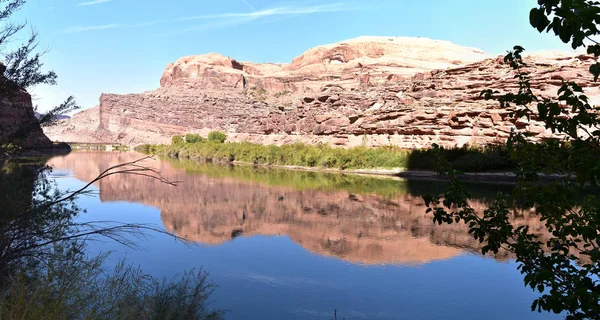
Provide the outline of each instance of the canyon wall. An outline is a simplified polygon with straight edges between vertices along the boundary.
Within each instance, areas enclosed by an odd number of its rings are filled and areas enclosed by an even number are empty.
[[[502,93],[518,88],[512,69],[499,58],[493,58],[476,49],[461,47],[448,42],[419,38],[364,37],[311,49],[288,64],[261,64],[242,62],[216,54],[184,57],[166,67],[158,89],[138,94],[119,95],[102,93],[99,106],[80,113],[45,132],[54,140],[85,142],[115,142],[132,145],[144,143],[168,143],[173,135],[193,132],[205,135],[213,129],[227,132],[230,141],[247,141],[264,144],[321,143],[348,147],[361,145],[370,146],[396,145],[405,148],[423,148],[435,143],[445,146],[497,143],[506,139],[514,128],[527,130],[531,139],[557,138],[539,122],[514,121],[509,116],[512,110],[499,108],[498,102],[482,100],[479,93],[485,89],[495,89]],[[542,97],[554,95],[564,79],[577,79],[593,102],[600,102],[600,90],[586,71],[591,63],[587,56],[572,54],[547,53],[528,56],[527,61],[534,92]]]
[[[176,168],[177,162],[163,161],[147,161],[143,164],[153,167],[169,180],[179,182],[176,187],[141,176],[122,174],[107,177],[97,184],[102,201],[129,201],[156,207],[160,212],[165,229],[191,241],[215,245],[229,241],[238,236],[267,235],[287,236],[306,249],[317,254],[335,257],[356,263],[373,264],[417,264],[446,259],[461,254],[463,250],[480,252],[482,245],[469,234],[465,224],[437,225],[433,223],[432,216],[425,213],[426,209],[422,198],[411,190],[410,181],[399,181],[394,194],[382,196],[375,193],[313,187],[301,189],[283,185],[271,185],[257,181],[269,181],[261,178],[260,172],[254,172],[256,181],[235,178],[224,172],[217,177],[201,174],[190,174],[186,167]],[[58,169],[70,170],[77,178],[89,182],[110,166],[138,159],[139,155],[131,153],[74,152],[66,156],[53,158],[48,164]],[[539,232],[541,241],[547,240],[549,235],[537,216],[530,212],[521,212],[510,219],[516,225],[528,225],[533,232]],[[475,209],[481,212],[488,207],[487,201],[481,198],[473,200],[472,204]],[[497,257],[503,259],[509,257],[502,251]],[[298,172],[286,172],[291,175],[304,173]],[[220,172],[214,168],[209,172]],[[286,180],[278,177],[279,182]]]
[[[47,146],[51,145],[51,141],[44,134],[38,123],[34,111],[30,94],[24,90],[15,86],[7,79],[3,75],[6,67],[0,63],[0,144],[5,143],[11,143],[26,147],[34,147]]]

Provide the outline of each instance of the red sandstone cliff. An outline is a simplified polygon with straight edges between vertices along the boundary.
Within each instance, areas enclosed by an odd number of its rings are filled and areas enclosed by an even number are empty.
[[[448,42],[417,38],[364,37],[311,49],[288,64],[258,64],[242,62],[216,54],[184,57],[166,67],[158,89],[138,94],[121,95],[103,94],[97,107],[75,116],[46,131],[53,140],[89,142],[117,142],[128,144],[168,142],[172,135],[193,132],[207,133],[212,130],[226,131],[231,141],[249,141],[266,144],[281,144],[299,141],[309,143],[326,143],[343,146],[370,145],[395,145],[407,148],[425,147],[435,143],[447,146],[492,143],[506,139],[512,128],[527,129],[533,139],[553,137],[541,124],[514,122],[509,119],[510,110],[500,110],[497,102],[480,100],[480,90],[492,88],[504,92],[517,87],[511,69],[498,58],[491,58],[479,50],[461,47]],[[553,95],[563,79],[577,78],[593,102],[600,102],[600,91],[587,72],[590,62],[586,56],[554,54],[533,55],[528,58],[534,92],[542,96]]]
[[[44,134],[39,125],[33,109],[31,97],[26,91],[18,88],[10,84],[8,80],[3,75],[6,67],[0,63],[0,144],[5,143],[15,143],[25,147],[32,147],[47,146],[52,143]]]

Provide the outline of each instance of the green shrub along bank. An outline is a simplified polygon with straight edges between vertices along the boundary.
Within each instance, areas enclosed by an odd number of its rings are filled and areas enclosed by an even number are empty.
[[[208,134],[208,141],[215,142],[223,143],[226,141],[227,137],[225,133],[218,131],[213,131]]]
[[[178,144],[180,144],[185,143],[184,138],[182,136],[176,135],[177,136],[173,136],[171,141],[172,141],[171,143],[175,145]]]
[[[198,134],[187,134],[185,137],[185,141],[183,142],[192,144],[196,143],[203,142],[206,140]],[[175,139],[179,142],[180,142],[180,139]],[[176,144],[174,140],[172,144]],[[180,136],[176,136],[173,138],[178,137]]]
[[[142,145],[135,148],[140,152],[162,156],[218,163],[230,163],[235,161],[261,165],[284,166],[297,166],[313,168],[350,169],[385,169],[400,168],[422,170],[433,170],[437,156],[432,149],[416,150],[406,150],[395,147],[366,148],[368,147],[338,148],[322,145],[313,146],[300,143],[280,146],[239,142],[225,143],[226,135],[221,132],[210,132],[208,140],[197,135],[187,134],[184,141],[178,137],[174,137],[172,145]],[[458,169],[466,172],[499,171],[513,169],[514,165],[506,148],[491,146],[482,148],[470,147],[447,149],[443,150],[445,157]]]

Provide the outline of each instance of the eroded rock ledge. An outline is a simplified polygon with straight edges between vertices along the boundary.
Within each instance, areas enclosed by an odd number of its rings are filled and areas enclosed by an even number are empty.
[[[481,90],[490,88],[503,92],[512,91],[517,85],[510,67],[500,58],[493,58],[476,49],[461,47],[448,42],[419,38],[364,37],[311,49],[288,64],[260,64],[241,62],[216,54],[185,57],[167,66],[161,79],[161,88],[143,93],[123,95],[103,94],[97,107],[84,111],[46,131],[52,140],[86,142],[98,142],[132,144],[169,142],[172,135],[193,132],[206,134],[212,130],[226,131],[231,141],[247,141],[266,144],[282,144],[295,142],[322,143],[343,146],[374,146],[395,145],[406,148],[421,148],[436,143],[446,146],[492,143],[505,140],[513,128],[527,129],[532,139],[556,138],[538,122],[514,122],[509,119],[510,110],[501,110],[496,102],[483,100],[479,96]],[[544,53],[527,57],[534,92],[542,96],[554,95],[564,79],[576,78],[585,89],[592,102],[600,102],[600,91],[587,72],[590,62],[588,57],[574,54]]]

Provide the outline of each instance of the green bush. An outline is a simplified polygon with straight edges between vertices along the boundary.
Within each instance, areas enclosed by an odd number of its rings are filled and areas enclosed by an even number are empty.
[[[21,147],[17,145],[10,143],[6,143],[8,144],[4,144],[0,145],[0,152],[3,152],[7,154],[17,154],[21,149]]]
[[[183,137],[179,135],[176,135],[172,137],[171,142],[174,145],[183,144],[185,142]]]
[[[217,142],[218,142],[222,143],[226,141],[227,137],[228,136],[224,133],[220,131],[213,131],[208,134],[208,141]]]
[[[171,145],[141,146],[137,149],[143,149],[150,153],[164,156],[195,159],[205,162],[231,162],[236,161],[260,165],[296,166],[341,169],[372,169],[381,168],[385,169],[402,168],[414,170],[434,170],[437,155],[431,149],[413,150],[406,150],[395,147],[384,147],[374,148],[368,147],[338,148],[325,145],[312,146],[301,143],[280,146],[249,143],[222,143],[226,137],[222,132],[212,132],[208,142],[202,143]],[[442,150],[444,156],[455,168],[464,172],[499,171],[505,171],[514,168],[514,163],[511,159],[509,151],[505,147],[488,146],[484,147],[470,147],[450,148]]]
[[[198,134],[186,134],[185,138],[185,142],[191,144],[203,142],[206,140]]]
[[[141,146],[137,149],[148,149],[150,153],[165,156],[191,159],[209,162],[231,162],[236,161],[261,165],[276,165],[348,169],[369,168],[394,168],[407,167],[409,152],[398,148],[352,148],[348,149],[331,147],[326,145],[311,146],[300,143],[282,146],[270,145],[263,145],[244,142],[240,143],[222,143],[225,137],[219,133],[211,135],[212,140],[202,143],[174,145]]]

